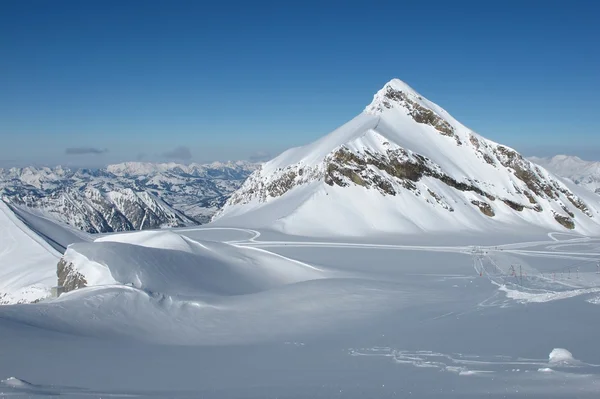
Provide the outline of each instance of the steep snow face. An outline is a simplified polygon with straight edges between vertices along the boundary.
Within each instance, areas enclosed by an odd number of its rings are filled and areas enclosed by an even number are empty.
[[[61,167],[51,168],[14,168],[6,170],[0,169],[0,194],[16,204],[33,208],[52,218],[69,224],[79,229],[93,233],[184,226],[207,222],[210,218],[224,203],[231,193],[235,191],[255,168],[254,164],[242,161],[222,163],[181,165],[174,163],[163,164],[132,162],[110,165],[105,169],[94,170],[84,169],[74,171]]]
[[[375,232],[408,233],[440,231],[506,229],[525,226],[556,230],[573,230],[590,234],[600,232],[600,204],[597,197],[564,182],[508,147],[487,140],[458,122],[443,109],[423,97],[403,82],[395,79],[385,85],[361,114],[328,135],[307,146],[291,149],[256,170],[213,219],[217,223],[276,228],[290,234],[317,235],[361,235]]]
[[[570,179],[576,184],[586,188],[600,195],[600,162],[596,161],[587,161],[575,156],[557,155],[550,158],[529,157],[530,160],[544,167],[559,176]]]
[[[7,205],[0,199],[0,304],[28,303],[42,299],[49,296],[51,287],[56,285],[56,263],[61,255],[56,251],[34,232],[21,222]]]

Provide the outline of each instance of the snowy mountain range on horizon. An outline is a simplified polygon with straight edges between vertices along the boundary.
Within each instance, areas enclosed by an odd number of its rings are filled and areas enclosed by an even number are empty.
[[[233,191],[237,189],[255,167],[253,163],[242,161],[232,162],[216,162],[209,164],[192,164],[127,162],[98,169],[73,169],[62,167],[32,167],[0,169],[0,196],[15,206],[25,206],[43,215],[90,233],[136,230],[193,225],[207,222]]]
[[[153,163],[149,162],[125,162],[98,169],[72,169],[59,166],[0,169],[0,193],[4,199],[18,206],[25,206],[53,219],[73,226],[81,230],[92,233],[186,226],[209,222],[211,217],[221,209],[231,195],[240,196],[236,191],[246,179],[260,165],[244,161],[231,161],[206,164]],[[529,160],[544,167],[556,175],[570,179],[576,184],[600,194],[600,162],[585,161],[575,156],[558,155],[546,158],[530,157]],[[485,200],[475,199],[470,202],[486,213],[496,213]]]
[[[600,195],[600,161],[586,161],[576,156],[564,155],[557,155],[552,157],[528,157],[531,161],[542,166],[552,172],[562,177],[570,179],[574,183]]]
[[[394,78],[382,88],[363,112],[328,135],[308,145],[291,149],[259,167],[212,219],[218,224],[271,228],[290,234],[328,236],[338,234],[360,236],[370,233],[429,233],[465,230],[470,231],[509,230],[524,227],[592,233],[600,230],[600,197],[558,177],[525,158],[513,149],[486,139],[460,123],[436,104],[424,98],[404,82]]]

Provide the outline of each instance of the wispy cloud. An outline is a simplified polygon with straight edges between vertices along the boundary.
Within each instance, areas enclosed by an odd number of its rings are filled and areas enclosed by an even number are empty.
[[[257,162],[266,161],[270,159],[271,159],[271,155],[269,152],[260,150],[262,151],[257,151],[251,154],[248,158],[249,161],[253,162]]]
[[[103,149],[92,147],[69,147],[71,148],[66,148],[65,153],[65,154],[70,155],[83,155],[90,154],[94,155],[107,153],[109,149]]]
[[[172,159],[184,160],[188,160],[192,158],[192,154],[190,149],[188,147],[184,146],[180,146],[173,149],[174,150],[167,151],[162,154],[165,158]]]

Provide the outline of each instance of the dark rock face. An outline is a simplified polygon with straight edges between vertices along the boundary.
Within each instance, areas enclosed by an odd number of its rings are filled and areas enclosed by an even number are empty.
[[[526,190],[522,192],[528,199],[531,204],[537,204],[537,201],[534,197],[529,191]]]
[[[63,258],[57,263],[57,268],[58,286],[63,288],[63,292],[67,292],[75,290],[87,286],[87,282],[85,278],[82,274],[78,272],[72,263],[67,263]]]
[[[550,182],[541,175],[541,171],[535,167],[530,162],[526,160],[518,153],[504,146],[498,146],[496,150],[496,156],[502,165],[503,166],[512,170],[515,176],[526,184],[529,190],[533,192],[536,195],[543,198],[546,197],[553,199],[557,198],[556,188],[558,188],[555,182]]]
[[[457,140],[457,144],[461,145],[459,138],[455,135],[453,127],[446,121],[431,110],[424,107],[409,98],[404,92],[388,87],[385,96],[388,99],[395,102],[408,109],[411,116],[416,122],[429,125],[435,128],[441,134],[446,136],[453,137]],[[387,101],[382,104],[387,108],[392,108],[391,104]]]
[[[537,197],[546,198],[552,200],[558,200],[562,193],[572,205],[581,211],[590,218],[594,217],[592,213],[584,202],[570,191],[560,185],[555,181],[551,179],[547,179],[542,173],[540,169],[524,159],[521,155],[514,151],[502,146],[498,146],[496,150],[497,157],[503,166],[512,170],[515,176],[525,183],[527,187],[531,192],[524,192],[531,204],[537,204],[537,201],[533,198],[532,191]],[[563,205],[563,209],[574,218],[574,214]],[[539,205],[533,208],[540,212],[543,210]]]
[[[511,208],[519,212],[523,211],[523,209],[526,208],[522,205],[513,201],[506,199],[504,199],[503,202]]]
[[[470,142],[473,147],[478,155],[488,164],[495,166],[496,162],[492,156],[489,154],[493,152],[493,150],[487,142],[483,142],[478,139],[474,134],[470,134],[469,139]]]
[[[555,220],[559,223],[564,227],[571,230],[575,228],[575,224],[573,220],[571,218],[561,215],[558,214],[554,212],[553,211]]]
[[[497,200],[517,212],[528,210],[544,212],[538,200],[544,198],[558,203],[569,217],[554,217],[562,226],[574,226],[574,214],[559,198],[566,198],[568,202],[588,216],[593,217],[586,206],[578,197],[555,181],[543,175],[539,169],[514,151],[502,146],[494,147],[472,135],[469,141],[483,158],[487,155],[492,161],[488,163],[496,167],[505,167],[524,183],[525,187],[521,188],[513,186],[517,195],[512,198],[504,197],[497,198],[487,187],[491,187],[476,180],[467,179],[460,181],[445,173],[441,167],[426,157],[399,147],[389,149],[389,142],[383,143],[388,150],[377,152],[366,149],[360,152],[356,152],[345,146],[340,147],[325,158],[322,166],[296,168],[293,166],[277,170],[277,177],[268,183],[264,183],[259,173],[250,177],[248,191],[236,193],[230,203],[244,203],[253,197],[258,197],[260,202],[283,195],[294,187],[320,179],[330,186],[346,187],[354,185],[377,190],[383,195],[396,196],[402,188],[420,196],[424,195],[416,184],[426,177],[435,179],[454,189],[465,192],[472,192],[493,202]],[[428,188],[429,197],[425,196],[427,202],[439,204],[451,213],[455,210],[443,197]],[[488,217],[495,217],[494,208],[487,201],[471,200],[472,204]],[[519,195],[523,197],[524,202],[517,199]],[[495,154],[496,161],[489,153]]]
[[[405,188],[412,191],[418,191],[414,183],[419,181],[425,176],[437,179],[449,186],[461,191],[470,191],[486,197],[492,201],[496,198],[473,184],[458,181],[443,172],[440,167],[424,156],[414,153],[409,154],[405,149],[388,149],[385,155],[366,151],[362,157],[355,154],[343,147],[329,157],[324,182],[330,185],[348,186],[350,182],[368,188],[375,188],[387,195],[397,195],[390,182],[373,171],[377,169],[384,172]]]
[[[289,171],[278,179],[272,182],[267,188],[271,195],[275,197],[281,196],[294,187],[294,182],[297,176],[296,172],[292,171]]]
[[[470,202],[479,208],[480,211],[487,216],[491,217],[495,217],[495,213],[492,208],[488,203],[481,201],[474,200]]]

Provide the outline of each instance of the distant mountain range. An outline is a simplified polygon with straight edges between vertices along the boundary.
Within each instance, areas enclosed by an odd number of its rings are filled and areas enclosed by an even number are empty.
[[[533,162],[538,164],[558,175],[572,180],[574,183],[600,194],[600,162],[596,161],[586,161],[576,156],[559,155],[545,158],[533,157],[528,158]]]
[[[94,233],[187,226],[208,222],[213,215],[256,167],[253,163],[240,161],[236,162],[185,165],[170,163],[159,164],[135,162],[116,164],[100,169],[81,169],[34,167],[0,169],[0,194],[4,200],[14,206],[25,206],[44,216],[63,222],[87,232]]]
[[[441,107],[425,98],[401,80],[393,79],[380,90],[363,112],[328,135],[306,146],[291,149],[263,165],[253,173],[213,219],[216,223],[237,226],[273,228],[289,234],[326,236],[337,235],[360,236],[385,233],[406,234],[464,231],[478,232],[501,231],[506,232],[572,230],[585,234],[597,234],[600,230],[600,198],[593,193],[562,179],[508,147],[486,139],[459,122]]]

